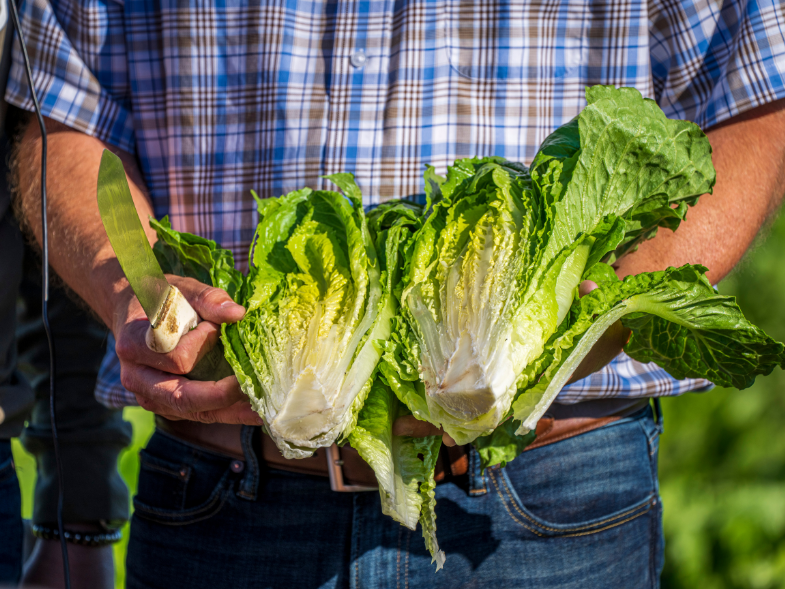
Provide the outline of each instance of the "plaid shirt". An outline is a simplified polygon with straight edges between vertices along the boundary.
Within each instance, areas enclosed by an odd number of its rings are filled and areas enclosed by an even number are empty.
[[[304,186],[324,188],[323,174],[353,171],[368,204],[423,193],[422,172],[428,162],[442,172],[456,157],[495,155],[529,163],[544,137],[582,110],[586,85],[632,86],[658,102],[668,116],[693,120],[705,129],[746,110],[785,97],[785,10],[778,0],[596,0],[414,0],[263,2],[256,0],[224,0],[214,3],[191,0],[23,0],[20,11],[45,115],[137,155],[157,216],[169,214],[175,229],[198,233],[232,249],[240,265],[244,265],[257,218],[250,188],[270,198]],[[604,370],[565,389],[558,400],[568,403],[595,397],[671,395],[708,386],[706,381],[675,381],[656,366],[639,364],[622,355]],[[98,389],[101,398],[114,405],[133,401],[119,386],[116,357],[109,353]],[[6,97],[13,104],[32,109],[17,44]]]

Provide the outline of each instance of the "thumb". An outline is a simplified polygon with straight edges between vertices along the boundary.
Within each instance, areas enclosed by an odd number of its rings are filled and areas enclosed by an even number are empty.
[[[245,313],[245,308],[233,301],[226,291],[206,285],[194,279],[172,276],[168,276],[169,281],[179,288],[198,315],[203,319],[217,324],[228,323],[234,323],[242,319]]]

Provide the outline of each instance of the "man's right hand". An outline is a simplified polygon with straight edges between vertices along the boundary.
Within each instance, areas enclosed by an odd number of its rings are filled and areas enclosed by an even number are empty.
[[[150,322],[129,286],[118,293],[113,328],[116,341],[116,351],[121,364],[121,380],[124,387],[135,395],[141,407],[172,420],[188,420],[209,423],[215,422],[254,425],[260,425],[262,421],[240,389],[237,379],[233,376],[214,382],[193,381],[184,377],[219,340],[221,323],[235,323],[244,316],[245,308],[233,302],[225,291],[205,285],[193,279],[169,275],[167,279],[181,291],[202,320],[196,328],[182,337],[177,347],[169,353],[156,353],[147,347],[144,337]]]

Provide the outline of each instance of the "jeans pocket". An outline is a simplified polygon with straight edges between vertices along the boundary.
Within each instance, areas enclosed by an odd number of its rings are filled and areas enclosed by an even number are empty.
[[[163,456],[159,445],[155,454],[147,449],[140,451],[140,470],[137,494],[134,498],[134,509],[137,516],[159,523],[173,525],[186,525],[210,518],[220,511],[229,495],[232,487],[231,472],[228,460],[214,459],[205,460],[197,453],[190,451],[183,445],[183,452],[165,452]],[[172,450],[175,443],[170,441],[165,446],[167,450]]]
[[[637,421],[624,419],[613,425],[524,453],[504,469],[493,468],[486,471],[490,485],[510,519],[536,536],[582,536],[596,533],[621,525],[647,513],[657,505],[656,470],[652,470],[649,440]]]

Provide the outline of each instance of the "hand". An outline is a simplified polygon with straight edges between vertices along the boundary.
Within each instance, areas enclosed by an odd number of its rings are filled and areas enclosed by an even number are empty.
[[[613,360],[623,349],[630,337],[631,331],[623,326],[619,320],[608,328],[595,344],[573,373],[567,384],[575,382],[588,376],[601,369]],[[584,281],[579,287],[580,297],[585,295],[597,288],[596,282]]]
[[[143,408],[172,420],[182,419],[207,423],[217,422],[238,424],[259,425],[263,422],[252,408],[234,376],[215,382],[193,381],[181,376],[190,372],[197,363],[218,341],[221,324],[239,321],[244,316],[245,308],[233,302],[225,291],[205,285],[193,279],[169,275],[167,279],[180,290],[202,320],[195,329],[184,335],[175,349],[164,354],[154,352],[145,345],[145,336],[149,322],[141,306],[129,286],[118,295],[115,309],[113,330],[116,340],[116,350],[121,366],[121,380],[124,387],[134,394]]]
[[[114,587],[114,576],[113,549],[111,545],[96,547],[67,543],[71,585],[76,588],[109,589]],[[20,584],[21,589],[60,589],[65,587],[63,572],[62,553],[59,540],[46,540],[38,538],[35,542],[32,552],[25,562],[23,575]],[[105,532],[99,525],[66,523],[65,528],[72,531],[93,534]]]
[[[412,415],[400,417],[393,423],[393,435],[404,435],[414,437],[424,437],[428,436],[441,435],[443,443],[447,446],[452,447],[457,444],[444,430],[424,421],[419,420]]]

